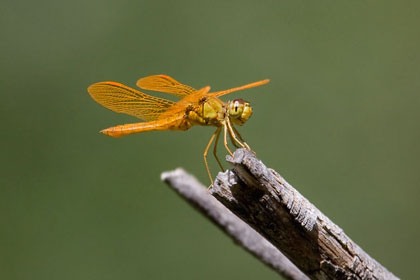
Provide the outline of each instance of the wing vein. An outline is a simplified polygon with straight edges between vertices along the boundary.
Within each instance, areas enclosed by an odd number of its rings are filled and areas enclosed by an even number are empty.
[[[115,112],[131,115],[143,120],[148,121],[157,120],[161,114],[168,110],[175,102],[165,99],[149,95],[116,82],[100,82],[92,85],[88,88],[88,92],[95,101],[107,108]]]

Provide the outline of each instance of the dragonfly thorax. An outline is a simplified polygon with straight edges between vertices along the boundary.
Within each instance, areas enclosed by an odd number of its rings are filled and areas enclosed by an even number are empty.
[[[188,112],[188,118],[193,124],[204,125],[219,126],[226,115],[226,104],[221,101],[220,99],[216,98],[210,98],[205,100],[204,100],[195,108]]]

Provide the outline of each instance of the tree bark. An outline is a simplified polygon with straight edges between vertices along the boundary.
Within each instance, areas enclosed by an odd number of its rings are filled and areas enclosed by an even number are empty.
[[[216,224],[239,244],[263,262],[288,279],[399,279],[372,258],[355,243],[336,225],[289,184],[275,171],[266,167],[253,153],[245,149],[237,149],[233,157],[227,156],[227,161],[233,165],[233,170],[229,170],[223,173],[219,173],[209,191],[194,178],[181,169],[171,172],[162,173],[162,179],[191,204]]]
[[[286,279],[301,280],[308,280],[309,278],[304,274],[292,263],[276,248],[263,237],[235,215],[212,196],[209,193],[206,188],[194,177],[179,168],[174,171],[168,172],[164,172],[161,177],[172,189],[206,217],[208,218],[234,240],[237,244],[245,249],[261,261],[270,267]]]
[[[335,224],[281,177],[277,172],[268,168],[251,152],[245,149],[239,149],[234,152],[234,157],[227,156],[227,160],[234,165],[234,169],[219,174],[209,192],[214,196],[235,214],[258,232],[290,259],[302,272],[312,279],[399,279],[372,258],[347,236],[340,227]]]

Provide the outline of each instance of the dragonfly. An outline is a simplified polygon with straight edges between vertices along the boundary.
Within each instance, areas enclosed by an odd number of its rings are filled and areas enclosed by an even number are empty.
[[[127,114],[145,121],[115,126],[99,131],[107,136],[118,137],[143,132],[165,130],[187,130],[193,126],[212,126],[216,127],[203,153],[204,163],[212,185],[214,182],[208,165],[207,156],[212,143],[214,142],[213,154],[220,168],[224,171],[223,166],[217,155],[217,146],[222,130],[223,134],[224,145],[229,154],[233,156],[227,142],[228,135],[235,148],[245,148],[252,151],[250,147],[243,139],[234,125],[242,125],[252,116],[252,108],[249,103],[241,99],[235,99],[224,103],[219,97],[230,93],[263,85],[269,82],[269,79],[259,81],[222,91],[210,92],[210,85],[197,90],[197,89],[179,82],[167,75],[153,75],[139,79],[136,84],[140,89],[166,93],[180,98],[178,102],[150,95],[117,82],[107,81],[95,83],[88,87],[88,93],[98,103],[114,112]]]

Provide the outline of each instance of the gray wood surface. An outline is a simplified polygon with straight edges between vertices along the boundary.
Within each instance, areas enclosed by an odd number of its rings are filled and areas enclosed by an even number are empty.
[[[227,156],[227,161],[233,165],[233,169],[218,174],[213,186],[208,190],[193,177],[181,169],[162,174],[162,179],[181,196],[212,221],[239,244],[263,262],[288,279],[399,279],[372,258],[356,244],[336,225],[289,184],[275,171],[266,167],[253,153],[245,149],[237,149],[233,157]]]
[[[240,219],[213,197],[209,193],[206,187],[201,184],[196,178],[179,168],[174,171],[164,172],[161,177],[172,189],[206,217],[208,218],[234,240],[236,244],[242,247],[271,268],[287,279],[302,280],[310,279],[304,274],[292,263],[276,248],[258,233]]]
[[[210,192],[230,210],[267,239],[272,244],[282,252],[303,272],[312,279],[399,279],[372,258],[347,236],[340,227],[335,224],[281,177],[277,172],[268,168],[250,151],[243,149],[237,149],[233,158],[228,155],[227,160],[234,165],[233,170],[218,175]]]

